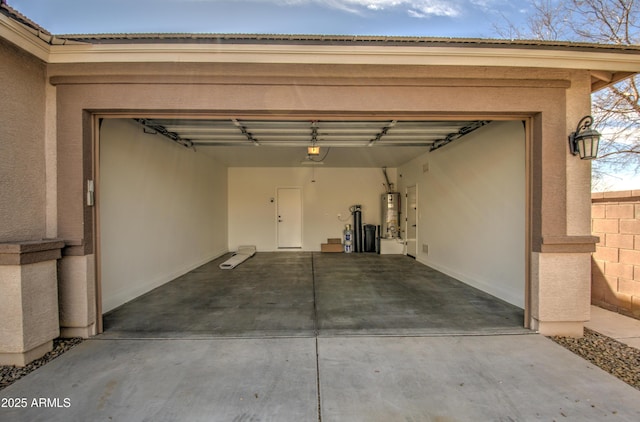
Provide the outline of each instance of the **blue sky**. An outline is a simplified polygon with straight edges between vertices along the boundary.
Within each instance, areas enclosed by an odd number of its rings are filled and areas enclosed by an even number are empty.
[[[416,36],[497,38],[493,24],[504,22],[505,17],[516,24],[524,25],[529,2],[525,0],[238,0],[234,1],[224,0],[6,0],[9,5],[54,34],[91,33],[179,32],[196,33],[260,33]]]

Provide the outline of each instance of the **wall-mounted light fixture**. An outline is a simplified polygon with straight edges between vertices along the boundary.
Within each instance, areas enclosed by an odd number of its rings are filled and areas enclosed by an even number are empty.
[[[577,125],[576,131],[569,135],[569,144],[570,150],[573,155],[579,155],[580,159],[587,160],[595,159],[597,155],[601,134],[591,127],[593,120],[592,116],[584,116]]]

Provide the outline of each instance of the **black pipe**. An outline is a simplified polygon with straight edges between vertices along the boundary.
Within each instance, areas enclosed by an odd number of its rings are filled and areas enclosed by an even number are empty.
[[[384,166],[382,170],[386,181],[386,187],[387,193],[390,193],[391,191],[391,186],[387,173],[387,168],[385,167]]]
[[[363,244],[362,239],[362,224],[361,205],[355,205],[350,208],[353,214],[354,226],[353,228],[354,232],[354,238],[353,251],[357,253],[363,252],[362,251]]]

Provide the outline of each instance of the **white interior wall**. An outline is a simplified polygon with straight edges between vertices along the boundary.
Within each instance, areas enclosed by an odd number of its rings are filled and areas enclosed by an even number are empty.
[[[180,146],[159,135],[144,134],[141,126],[131,120],[117,119],[105,119],[100,134],[100,225],[102,306],[106,312],[227,252],[227,168],[201,153]]]
[[[263,168],[228,168],[229,189],[229,249],[234,250],[241,245],[255,245],[258,251],[277,251],[276,220],[276,191],[278,187],[301,187],[303,200],[303,251],[320,251],[320,243],[326,243],[328,238],[341,238],[345,224],[352,224],[352,218],[348,208],[355,204],[361,204],[363,208],[362,215],[363,224],[380,224],[380,208],[381,194],[385,192],[384,177],[381,168],[325,168],[321,167]],[[391,182],[396,183],[396,169],[389,168],[388,173]]]
[[[417,260],[519,307],[524,307],[525,271],[525,215],[526,211],[525,136],[523,124],[519,121],[505,122],[496,121],[463,138],[433,152],[425,154],[398,168],[400,192],[409,186],[417,185],[418,197],[418,227]],[[423,251],[423,245],[428,245],[428,252]]]

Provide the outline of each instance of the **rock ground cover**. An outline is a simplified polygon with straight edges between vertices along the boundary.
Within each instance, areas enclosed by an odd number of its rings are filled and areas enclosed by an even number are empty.
[[[54,359],[83,341],[83,339],[79,338],[59,339],[54,339],[53,349],[42,357],[32,362],[24,367],[6,366],[0,366],[0,390],[4,389],[19,379]]]
[[[634,348],[609,337],[585,328],[583,338],[555,337],[551,337],[552,340],[630,385],[640,390],[640,349]]]

